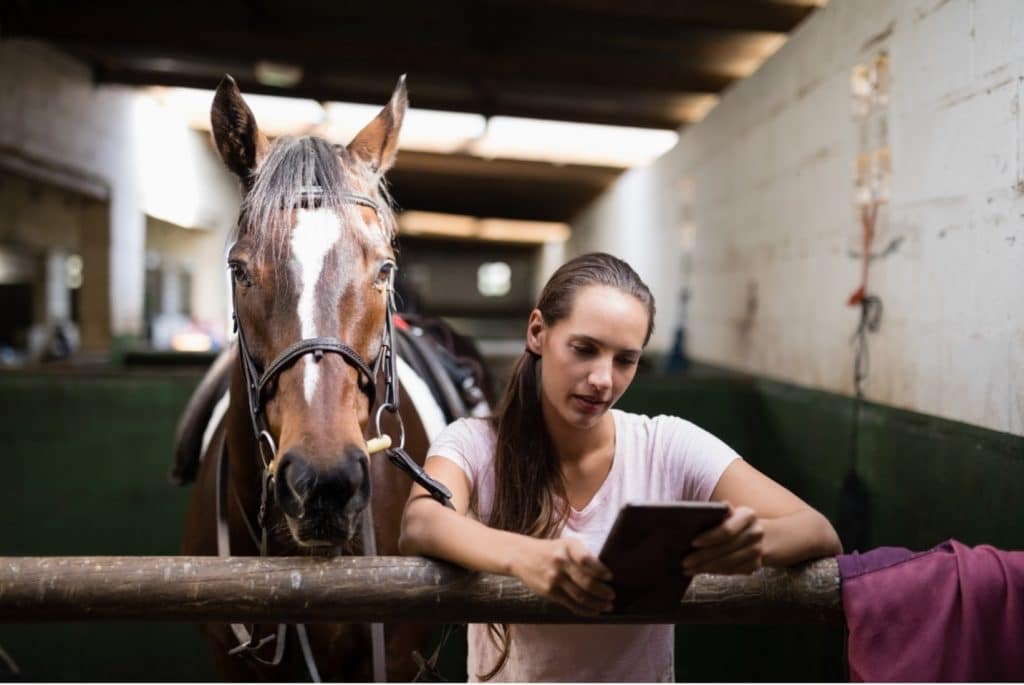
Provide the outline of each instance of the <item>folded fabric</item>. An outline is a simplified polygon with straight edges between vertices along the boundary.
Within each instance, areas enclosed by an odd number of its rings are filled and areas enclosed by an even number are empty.
[[[850,681],[1024,681],[1024,551],[1003,551],[984,544],[971,548],[951,539],[926,552],[915,553],[907,549],[888,547],[838,557],[843,603],[848,632],[847,653]]]

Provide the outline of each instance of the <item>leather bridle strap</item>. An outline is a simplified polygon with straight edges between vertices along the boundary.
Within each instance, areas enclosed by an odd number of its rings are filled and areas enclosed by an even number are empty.
[[[279,624],[277,632],[257,640],[255,634],[255,624],[251,629],[242,624],[230,623],[230,628],[239,644],[227,652],[232,655],[244,653],[249,657],[261,663],[277,666],[284,657],[286,624]],[[226,445],[226,436],[222,433],[219,437],[221,443],[219,449],[216,449],[217,458],[216,471],[216,502],[217,546],[218,556],[224,557],[231,556],[230,539],[230,531],[227,510],[228,502],[227,491],[229,486],[228,477],[228,461]],[[271,640],[276,640],[274,655],[270,660],[263,659],[257,655],[258,650]],[[312,665],[311,676],[315,671],[315,664]],[[246,513],[242,509],[241,516],[246,517]],[[307,661],[307,668],[313,662]]]
[[[376,395],[376,387],[372,371],[356,351],[336,338],[330,337],[317,337],[302,340],[293,344],[280,353],[268,366],[257,382],[254,390],[257,401],[262,402],[264,389],[282,370],[291,364],[299,357],[312,353],[319,360],[325,352],[337,353],[359,373],[359,389],[369,397],[372,404]]]

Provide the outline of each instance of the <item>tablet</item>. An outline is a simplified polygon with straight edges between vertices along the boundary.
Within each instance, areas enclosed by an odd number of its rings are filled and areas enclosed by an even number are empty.
[[[684,556],[690,552],[693,538],[724,520],[728,511],[728,505],[718,502],[666,502],[626,504],[621,510],[598,557],[614,574],[612,584],[616,593],[615,612],[643,612],[663,608],[666,603],[679,603],[692,578],[683,574],[681,563]]]

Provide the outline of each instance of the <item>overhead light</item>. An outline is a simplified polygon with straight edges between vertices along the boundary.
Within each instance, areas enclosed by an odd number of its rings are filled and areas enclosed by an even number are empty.
[[[462,151],[485,132],[486,118],[478,114],[411,108],[406,111],[401,130],[400,149],[440,153],[449,153]],[[325,104],[326,119],[319,132],[333,142],[347,144],[370,121],[380,112],[381,106],[334,102],[329,102]]]
[[[323,123],[325,117],[324,108],[316,100],[255,94],[244,94],[245,100],[254,113],[261,131],[268,136],[300,135]],[[215,91],[199,89],[154,87],[151,91],[159,102],[181,114],[193,129],[210,131],[210,110]]]
[[[490,118],[486,133],[471,146],[474,153],[487,158],[504,158],[623,167],[622,168],[649,163],[672,148],[679,139],[676,131],[499,116]]]
[[[554,242],[559,243],[567,241],[571,235],[569,225],[558,222],[545,222],[487,218],[483,219],[462,215],[414,211],[405,211],[399,217],[399,230],[401,234],[432,237],[459,238],[491,241],[542,244]]]
[[[623,168],[649,163],[672,148],[678,140],[678,134],[671,130],[578,123],[502,116],[487,119],[479,114],[410,108],[405,116],[399,141],[400,149],[444,154],[465,153],[489,159],[498,158],[566,164],[585,164]],[[254,113],[261,129],[267,136],[318,134],[335,143],[345,145],[381,111],[381,106],[338,102],[319,103],[315,100],[245,93],[244,98]],[[180,112],[192,128],[206,131],[210,129],[209,113],[214,91],[185,88],[152,87],[151,91],[158,100]]]
[[[507,242],[517,242],[542,244],[552,242],[566,242],[570,236],[570,229],[567,224],[559,222],[551,222],[493,219],[480,219],[478,235],[479,239]]]
[[[271,87],[290,88],[298,84],[303,79],[303,70],[300,66],[268,61],[258,61],[254,66],[254,73],[259,83]]]

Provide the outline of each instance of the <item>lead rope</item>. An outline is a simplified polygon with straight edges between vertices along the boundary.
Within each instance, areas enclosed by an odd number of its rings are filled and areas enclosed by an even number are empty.
[[[860,414],[864,400],[863,385],[869,374],[870,366],[868,334],[876,332],[880,326],[883,310],[881,298],[868,293],[868,274],[879,204],[878,199],[873,199],[869,204],[861,207],[862,243],[862,269],[860,286],[848,299],[847,305],[861,308],[858,324],[851,340],[854,346],[853,376],[854,396],[849,447],[849,467],[842,484],[840,493],[838,527],[844,550],[867,549],[870,539],[870,521],[869,490],[858,474]]]

